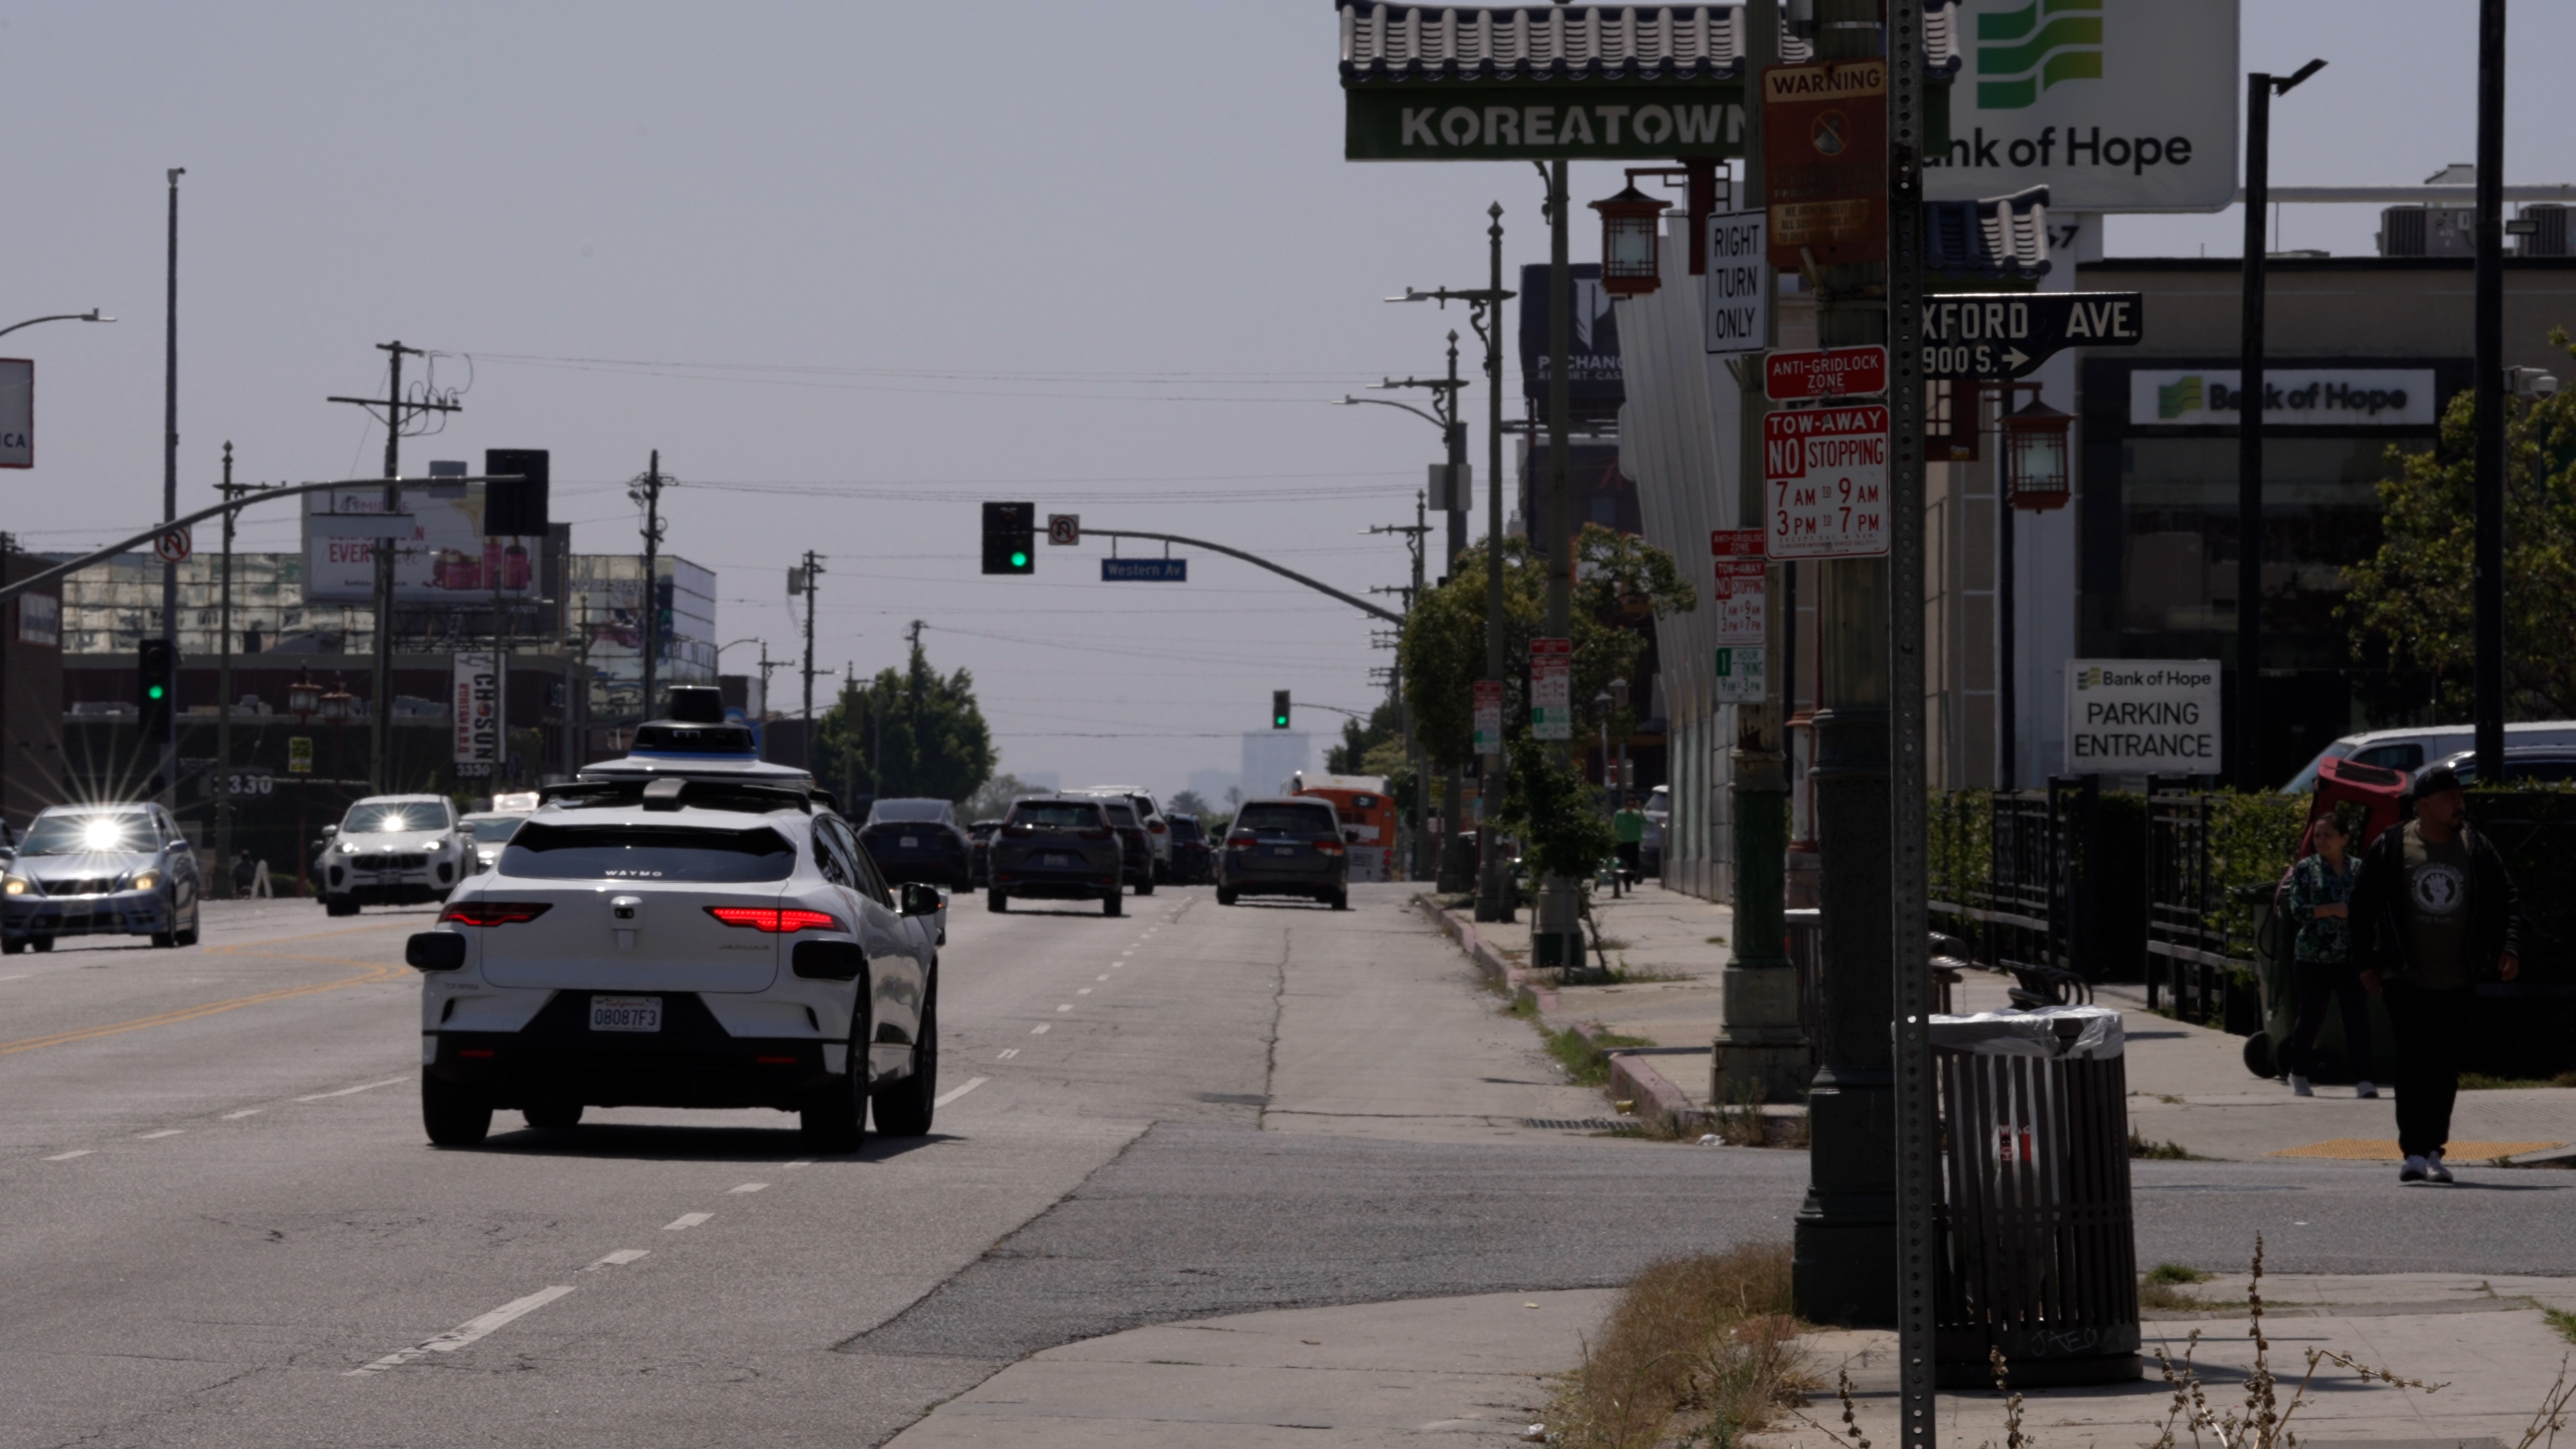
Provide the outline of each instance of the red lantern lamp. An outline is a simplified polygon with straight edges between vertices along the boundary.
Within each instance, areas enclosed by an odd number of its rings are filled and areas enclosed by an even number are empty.
[[[2069,451],[2072,416],[2049,407],[2035,395],[2029,403],[1999,419],[2005,446],[2007,478],[2014,507],[2031,511],[2045,511],[2063,507],[2071,498]]]
[[[1640,192],[1631,181],[1619,194],[1589,204],[1602,216],[1602,290],[1619,297],[1645,295],[1655,292],[1660,284],[1659,255],[1660,222],[1666,203]]]

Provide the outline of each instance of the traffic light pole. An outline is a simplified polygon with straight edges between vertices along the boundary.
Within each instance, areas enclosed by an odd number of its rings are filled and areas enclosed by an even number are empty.
[[[168,169],[167,274],[165,352],[164,514],[175,515],[177,511],[177,270],[179,182],[185,168]],[[166,731],[160,745],[159,792],[167,809],[176,809],[178,733],[176,699],[168,701]],[[177,656],[178,561],[165,558],[162,584],[162,642],[174,663]]]
[[[642,531],[644,545],[642,718],[653,718],[659,642],[658,569],[658,547],[664,532],[658,509],[660,493],[665,479],[659,474],[657,449],[651,451],[648,472],[630,491],[630,496],[643,505],[646,515]]]
[[[1390,623],[1401,625],[1405,622],[1403,616],[1248,552],[1205,540],[1164,533],[1129,530],[1096,529],[1085,527],[1084,534],[1116,539],[1142,539],[1202,548],[1232,557],[1270,571]]]

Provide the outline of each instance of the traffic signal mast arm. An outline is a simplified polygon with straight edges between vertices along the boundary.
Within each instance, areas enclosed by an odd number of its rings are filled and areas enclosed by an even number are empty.
[[[239,511],[254,504],[328,490],[362,488],[379,491],[386,485],[381,477],[278,486],[158,523],[130,538],[0,587],[0,603],[128,551],[166,534],[223,513]],[[440,478],[440,484],[465,483],[516,482],[521,480],[514,476],[497,479],[489,477]]]
[[[1245,551],[1204,540],[1156,532],[1086,528],[1085,535],[1150,540],[1206,549],[1233,557],[1275,573],[1361,610],[1375,617],[1397,625],[1405,623],[1403,616]]]

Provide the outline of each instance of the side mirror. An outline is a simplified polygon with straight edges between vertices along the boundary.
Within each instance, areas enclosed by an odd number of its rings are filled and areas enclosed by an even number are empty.
[[[405,955],[407,964],[423,973],[458,970],[465,964],[466,942],[462,935],[452,931],[433,930],[413,934],[408,938]]]
[[[943,904],[936,887],[924,883],[914,882],[902,885],[899,889],[899,914],[908,917],[934,915],[941,909]]]
[[[336,837],[339,832],[339,827],[335,824],[325,824],[320,829],[321,837],[326,840]]]

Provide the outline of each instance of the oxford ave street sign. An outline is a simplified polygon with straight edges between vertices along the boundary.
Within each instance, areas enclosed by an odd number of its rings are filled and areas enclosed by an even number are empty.
[[[1923,363],[1927,379],[2006,380],[2025,376],[2067,347],[2126,347],[2138,345],[2143,335],[2143,296],[2135,292],[1947,294],[1930,297],[1922,305]]]
[[[1154,581],[1187,582],[1187,558],[1112,558],[1100,559],[1102,581]]]

